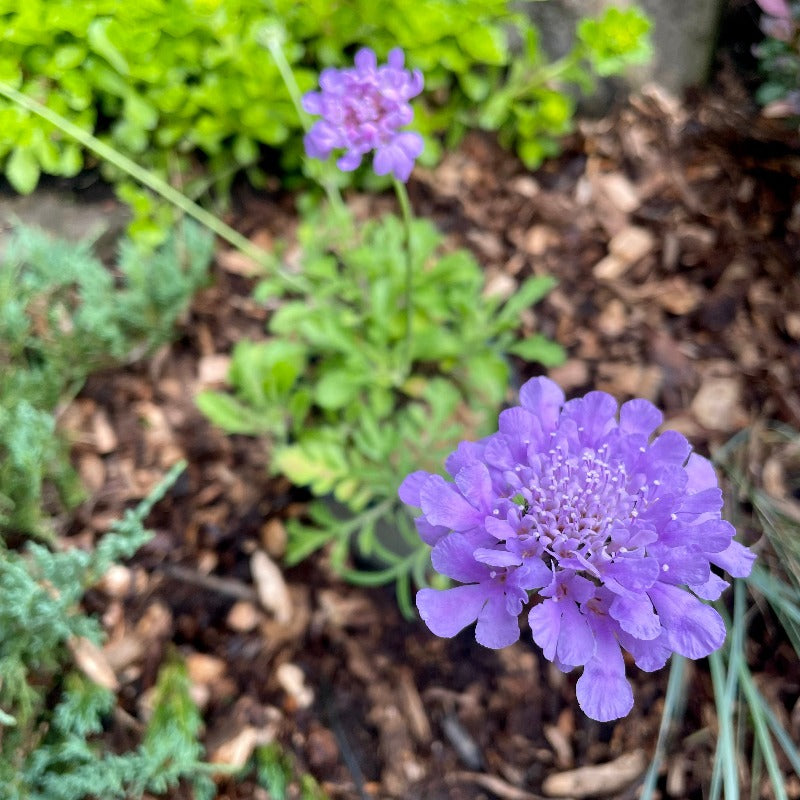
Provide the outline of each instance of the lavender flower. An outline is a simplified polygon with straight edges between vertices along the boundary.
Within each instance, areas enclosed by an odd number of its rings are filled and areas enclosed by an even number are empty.
[[[359,166],[365,154],[375,150],[373,168],[377,175],[393,174],[401,182],[407,181],[416,159],[423,150],[423,139],[418,133],[399,130],[413,120],[413,111],[408,101],[423,90],[423,77],[419,70],[409,71],[404,69],[404,56],[401,49],[395,48],[388,55],[388,64],[378,67],[375,52],[365,47],[355,55],[355,68],[342,69],[326,68],[320,75],[321,92],[310,92],[303,96],[303,107],[308,113],[323,116],[312,127],[304,139],[306,152],[311,158],[327,159],[333,150],[344,149],[345,153],[337,160],[337,166],[344,171],[352,171]]]
[[[598,391],[565,403],[561,389],[547,378],[534,378],[520,389],[520,406],[501,412],[498,432],[477,443],[462,443],[445,464],[455,482],[422,471],[409,474],[398,491],[402,501],[423,511],[415,523],[422,539],[433,546],[432,561],[435,570],[461,584],[446,590],[422,589],[417,596],[418,611],[433,633],[449,638],[477,619],[476,640],[492,649],[508,646],[520,638],[518,616],[534,590],[540,599],[527,614],[532,635],[548,659],[564,672],[583,665],[577,685],[578,702],[587,715],[602,722],[627,715],[634,699],[625,674],[623,648],[643,671],[661,669],[673,651],[694,660],[721,647],[726,631],[719,613],[701,601],[716,599],[728,584],[711,570],[711,564],[739,578],[749,574],[754,555],[733,540],[734,528],[721,518],[722,497],[712,463],[694,453],[684,436],[671,430],[652,438],[663,416],[648,400],[634,399],[619,407],[612,396]]]

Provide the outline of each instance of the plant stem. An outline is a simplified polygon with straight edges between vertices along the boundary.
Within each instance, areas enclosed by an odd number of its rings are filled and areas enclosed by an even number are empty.
[[[413,280],[412,224],[413,218],[409,198],[405,184],[393,177],[394,187],[401,209],[405,233],[404,241],[406,258],[405,275],[405,356],[407,371],[410,375],[412,364],[412,352],[413,336],[412,332],[413,310],[412,294]]]
[[[167,182],[51,109],[0,81],[0,94],[25,109],[43,118],[101,158],[127,174],[194,219],[267,270],[276,272],[287,285],[299,291],[304,291],[304,285],[299,279],[281,270],[271,255],[215,216],[194,202]]]
[[[290,65],[287,60],[282,46],[282,36],[272,30],[267,30],[258,37],[259,42],[268,48],[280,73],[295,108],[304,131],[308,131],[310,126],[308,116],[302,106],[302,95]],[[333,209],[340,219],[345,210],[344,203],[338,188],[327,176],[323,175],[320,182]]]

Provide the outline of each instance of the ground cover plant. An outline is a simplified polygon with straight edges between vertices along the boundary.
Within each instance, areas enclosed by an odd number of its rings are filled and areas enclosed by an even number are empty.
[[[567,84],[590,92],[595,77],[619,73],[627,63],[646,59],[648,22],[635,10],[609,12],[595,21],[586,20],[579,28],[574,49],[558,62],[548,63],[533,24],[506,1],[412,3],[396,0],[379,8],[370,2],[301,4],[247,0],[159,2],[136,6],[116,0],[98,0],[77,6],[66,0],[17,5],[0,6],[5,35],[0,47],[0,83],[34,99],[162,178],[169,178],[194,197],[213,187],[223,202],[235,173],[243,168],[258,186],[267,178],[258,163],[263,148],[272,148],[291,175],[300,165],[299,131],[303,127],[278,64],[263,43],[279,28],[287,68],[302,90],[309,89],[321,67],[346,64],[352,49],[368,41],[381,56],[399,45],[426,74],[430,92],[418,112],[417,127],[427,136],[427,160],[436,160],[440,137],[446,133],[451,146],[473,125],[496,131],[532,166],[557,150],[557,139],[571,128],[574,105]],[[20,192],[32,192],[42,174],[73,176],[94,158],[83,145],[4,95],[0,155],[8,181]],[[172,215],[107,159],[101,168],[118,183],[120,194],[136,215],[130,230],[144,246],[162,241]],[[512,37],[524,43],[522,57],[509,46]]]
[[[797,280],[785,257],[797,240],[797,188],[772,185],[734,155],[751,130],[726,150],[719,102],[699,106],[694,119],[656,90],[635,99],[612,123],[584,124],[566,159],[532,174],[488,137],[474,135],[434,171],[416,167],[423,154],[411,107],[433,89],[419,63],[395,50],[355,52],[353,66],[322,71],[319,88],[302,97],[287,59],[284,26],[258,31],[306,128],[307,171],[324,187],[299,198],[243,194],[237,232],[148,171],[84,133],[77,138],[208,225],[243,252],[221,251],[215,283],[196,293],[179,343],[141,365],[140,357],[174,325],[186,289],[129,303],[124,274],[138,275],[144,295],[177,282],[170,249],[155,271],[131,248],[128,268],[109,271],[96,264],[70,273],[52,252],[54,290],[15,315],[26,341],[6,359],[12,370],[31,371],[51,352],[81,357],[72,384],[58,383],[41,418],[51,425],[55,410],[78,443],[71,457],[100,471],[92,498],[52,527],[47,544],[26,544],[29,533],[46,531],[50,507],[28,529],[13,520],[4,536],[0,645],[0,742],[11,788],[21,797],[151,796],[464,798],[575,795],[580,782],[571,766],[600,765],[589,781],[616,796],[795,796],[797,723],[796,430],[759,426],[721,445],[760,413],[797,422]],[[96,366],[93,335],[68,339],[86,296],[101,302],[83,283],[118,287],[120,319],[137,331],[119,347],[122,367],[85,378]],[[587,20],[579,30],[611,64],[642,32],[639,16],[615,12],[618,38]],[[397,199],[339,192],[337,169],[314,162],[328,159],[392,182]],[[392,582],[407,617],[417,606],[428,627],[401,619],[391,594],[346,586]],[[113,424],[114,442],[98,456],[90,436],[100,413]],[[37,467],[43,455],[27,439],[15,446],[22,467]],[[135,511],[130,503],[181,456],[187,456]],[[112,351],[116,327],[99,325],[100,356]],[[739,576],[729,598],[711,566]],[[733,524],[753,552],[732,541]],[[776,157],[778,175],[794,162]],[[267,255],[254,242],[275,244]]]
[[[94,256],[90,242],[77,243],[55,240],[35,228],[18,227],[6,240],[0,270],[0,368],[4,377],[0,385],[0,532],[43,533],[49,528],[44,508],[50,491],[57,489],[58,500],[50,498],[48,511],[53,514],[74,507],[82,493],[70,464],[66,444],[55,432],[55,410],[78,393],[91,372],[144,356],[169,340],[193,293],[207,281],[212,243],[210,237],[194,224],[181,225],[158,251],[144,258],[129,241],[121,242],[115,275]]]

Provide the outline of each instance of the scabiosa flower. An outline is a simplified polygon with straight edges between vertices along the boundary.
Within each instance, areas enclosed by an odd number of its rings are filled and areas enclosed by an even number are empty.
[[[733,540],[734,528],[721,518],[722,497],[712,463],[694,453],[684,436],[671,430],[652,438],[663,416],[648,400],[634,399],[619,407],[612,396],[598,391],[565,403],[561,389],[547,378],[536,378],[521,386],[520,405],[500,413],[498,432],[477,443],[463,443],[445,461],[453,482],[426,472],[411,473],[398,489],[402,502],[422,510],[415,523],[422,539],[433,546],[432,561],[435,570],[461,584],[447,590],[421,589],[416,604],[432,633],[449,638],[476,619],[476,641],[497,649],[519,640],[518,613],[535,595],[528,617],[533,638],[548,659],[564,672],[582,665],[584,671],[577,683],[578,702],[587,715],[603,722],[627,715],[634,699],[626,677],[622,650],[626,650],[643,671],[661,669],[673,651],[692,659],[708,655],[723,644],[726,627],[717,612],[701,600],[717,599],[728,584],[711,569],[712,564],[738,578],[749,574],[754,555]]]
[[[395,48],[388,55],[388,64],[378,67],[375,53],[366,47],[356,54],[353,68],[323,70],[320,76],[320,92],[310,92],[303,96],[303,108],[310,114],[323,116],[312,127],[304,139],[306,152],[311,158],[327,159],[332,151],[342,149],[346,151],[337,161],[337,166],[344,171],[352,171],[359,166],[365,154],[374,151],[373,169],[379,175],[393,174],[399,181],[406,182],[423,147],[422,137],[417,133],[399,130],[413,120],[413,111],[408,101],[423,90],[423,76],[419,70],[409,71],[404,68],[404,56],[401,49]]]

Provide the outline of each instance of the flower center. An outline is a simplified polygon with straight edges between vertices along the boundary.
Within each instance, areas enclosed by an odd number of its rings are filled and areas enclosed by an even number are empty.
[[[560,449],[550,450],[543,458],[538,469],[533,468],[527,486],[522,492],[527,506],[521,521],[555,557],[571,555],[580,550],[582,556],[589,558],[609,544],[614,521],[625,520],[627,524],[638,515],[637,505],[643,498],[630,492],[628,472],[621,461],[608,459],[607,445],[603,445],[597,451],[587,450],[580,455],[566,454]]]

